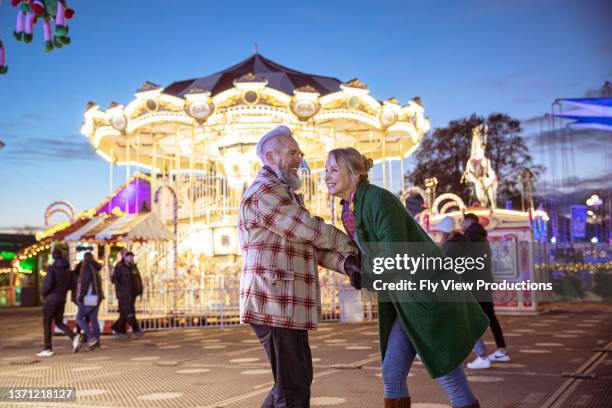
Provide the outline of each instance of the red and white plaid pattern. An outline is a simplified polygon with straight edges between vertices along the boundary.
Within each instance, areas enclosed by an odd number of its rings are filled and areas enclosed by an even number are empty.
[[[349,237],[319,217],[311,216],[300,197],[296,195],[290,187],[280,181],[271,168],[265,166],[257,176],[254,182],[244,194],[239,211],[239,230],[243,261],[240,289],[240,313],[242,322],[293,329],[316,329],[321,314],[321,299],[317,265],[343,273],[346,256],[358,254]]]

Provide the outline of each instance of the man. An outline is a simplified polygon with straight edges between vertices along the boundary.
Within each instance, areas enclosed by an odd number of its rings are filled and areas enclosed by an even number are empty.
[[[304,206],[302,198],[294,192],[302,186],[297,171],[301,163],[301,151],[289,128],[280,125],[262,137],[255,150],[264,165],[253,183],[244,194],[239,211],[239,229],[243,260],[240,296],[240,308],[241,322],[250,323],[269,358],[275,383],[261,407],[309,407],[312,374],[312,361],[307,330],[316,330],[321,309],[321,299],[317,265],[349,275],[354,286],[360,287],[359,274],[360,265],[350,238],[318,217],[311,216]]]
[[[43,282],[43,294],[45,301],[43,308],[44,349],[36,355],[40,357],[49,357],[53,355],[52,344],[52,323],[62,330],[72,341],[76,337],[73,332],[63,321],[63,317],[67,292],[73,289],[74,285],[74,278],[67,261],[60,250],[56,248],[52,252],[53,264],[48,267],[46,275]]]
[[[467,244],[469,256],[473,258],[483,257],[485,268],[480,272],[468,271],[462,275],[464,279],[471,282],[476,282],[479,278],[488,282],[493,282],[491,261],[493,260],[490,246],[487,239],[487,232],[479,222],[478,218],[475,214],[469,213],[464,215],[462,226]],[[497,348],[495,352],[487,356],[486,353],[486,348],[482,339],[480,339],[476,342],[474,350],[477,356],[475,360],[467,364],[467,367],[471,369],[490,369],[492,361],[501,362],[507,362],[511,360],[506,350],[506,346],[501,326],[495,314],[492,297],[490,292],[480,291],[475,295],[481,307],[489,319],[490,323],[490,327],[494,336]]]
[[[132,328],[133,334],[137,337],[141,337],[144,333],[140,328],[135,313],[135,305],[136,297],[141,296],[143,292],[142,278],[134,261],[134,254],[131,252],[122,253],[122,260],[115,265],[111,278],[111,282],[115,285],[116,294],[119,304],[119,318],[112,326],[113,331],[119,338],[126,339],[128,338],[126,331],[126,321]]]

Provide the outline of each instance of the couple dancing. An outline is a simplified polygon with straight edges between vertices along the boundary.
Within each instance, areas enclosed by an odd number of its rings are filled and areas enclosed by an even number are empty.
[[[265,350],[270,362],[275,383],[262,405],[267,408],[309,407],[313,368],[307,330],[317,329],[321,308],[317,265],[348,275],[353,286],[360,288],[360,242],[431,242],[430,238],[393,194],[368,182],[368,172],[373,163],[353,148],[334,149],[328,155],[325,178],[330,194],[342,198],[342,220],[348,235],[310,213],[304,206],[301,196],[295,193],[301,185],[297,172],[301,162],[301,151],[289,128],[280,125],[262,137],[256,149],[263,166],[252,185],[245,191],[239,211],[239,229],[243,260],[240,294],[240,312],[242,322],[249,323]],[[384,389],[384,407],[405,408],[411,406],[406,377],[417,352],[429,373],[447,393],[453,407],[475,408],[480,406],[470,389],[461,364],[488,326],[488,320],[472,296],[461,302],[443,302],[427,307],[415,302],[379,301],[379,328]]]

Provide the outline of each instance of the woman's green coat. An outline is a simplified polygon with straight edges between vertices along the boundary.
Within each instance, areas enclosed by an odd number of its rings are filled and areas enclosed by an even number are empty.
[[[397,292],[387,291],[384,295],[378,294],[379,302],[378,306],[381,355],[384,360],[389,335],[396,316],[400,318],[405,331],[431,377],[436,378],[449,373],[463,362],[470,353],[477,339],[482,336],[489,324],[488,319],[477,302],[469,292],[456,294],[453,302],[422,303],[401,301],[402,297]],[[398,198],[387,190],[365,182],[360,182],[354,198],[355,224],[357,238],[360,245],[366,252],[361,254],[366,263],[373,254],[367,254],[368,243],[382,242],[389,243],[412,243],[423,242],[435,245],[429,236],[413,218]],[[436,278],[458,280],[458,276],[452,271],[446,272],[442,271]],[[419,272],[412,276],[418,280]]]

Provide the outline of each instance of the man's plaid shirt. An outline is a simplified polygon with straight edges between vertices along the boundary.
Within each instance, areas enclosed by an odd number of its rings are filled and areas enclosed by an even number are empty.
[[[239,230],[243,261],[240,289],[240,314],[242,322],[293,329],[316,329],[321,311],[321,299],[317,265],[343,273],[346,256],[356,255],[357,251],[349,237],[333,226],[325,223],[321,218],[311,215],[304,206],[301,197],[297,196],[289,186],[281,182],[272,169],[266,166],[259,172],[254,182],[245,192],[239,209]]]

